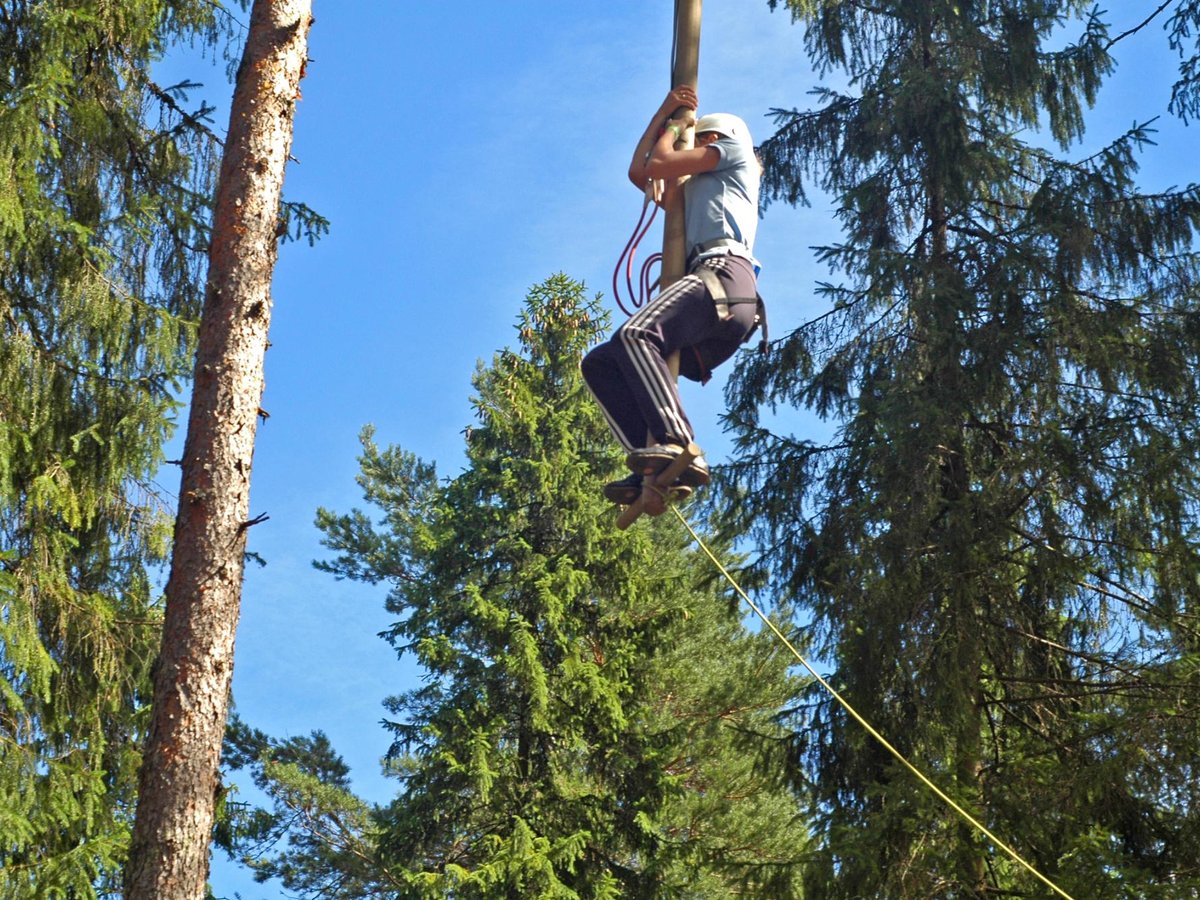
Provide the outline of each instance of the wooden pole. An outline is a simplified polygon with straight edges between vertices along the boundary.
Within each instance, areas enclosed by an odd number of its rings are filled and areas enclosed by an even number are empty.
[[[675,0],[676,9],[674,43],[675,52],[672,63],[671,88],[685,84],[697,87],[702,0]],[[681,179],[676,179],[675,190],[668,191],[664,204],[663,248],[660,269],[659,288],[660,292],[686,275],[687,257],[684,202]],[[701,452],[695,444],[691,444],[659,476],[645,476],[641,495],[621,513],[617,524],[620,529],[625,530],[644,513],[655,516],[664,512],[667,499],[666,490]],[[688,149],[694,146],[694,130],[689,128],[676,142],[675,149]],[[678,378],[679,354],[677,350],[668,357],[667,364],[673,378]],[[685,110],[677,109],[672,116],[681,115]]]
[[[674,44],[675,48],[671,87],[686,84],[697,86],[698,76],[702,0],[676,0],[676,14]],[[684,228],[684,202],[681,190],[670,191],[665,209],[664,240],[660,276],[660,291],[686,275],[686,246]],[[693,147],[694,133],[690,128],[675,145],[677,149]]]

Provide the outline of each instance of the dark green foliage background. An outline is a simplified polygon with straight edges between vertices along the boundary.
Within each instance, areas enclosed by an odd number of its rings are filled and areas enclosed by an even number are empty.
[[[221,6],[199,0],[126,0],[120,3],[59,1],[0,3],[0,413],[0,836],[0,896],[114,896],[128,840],[149,670],[158,639],[158,611],[149,574],[168,553],[169,521],[151,480],[162,458],[183,381],[190,372],[194,321],[198,314],[215,143],[200,108],[190,108],[183,88],[155,85],[149,69],[176,42],[191,42],[219,56],[234,31]]]
[[[1167,114],[1197,118],[1200,3],[1189,0],[1101,9],[1077,0],[932,0],[862,3],[784,0],[809,59],[827,80],[808,108],[780,110],[762,154],[771,199],[800,204],[813,189],[834,200],[842,238],[819,249],[829,310],[739,368],[728,393],[736,451],[713,492],[722,555],[753,541],[760,553],[740,574],[778,597],[775,611],[831,670],[831,680],[904,753],[1076,898],[1200,897],[1196,778],[1200,555],[1196,554],[1200,333],[1195,242],[1200,192],[1185,171],[1174,189],[1147,191],[1137,168],[1153,149],[1155,114],[1099,141],[1088,121],[1132,34],[1155,31],[1181,64]],[[346,768],[324,735],[281,740],[234,721],[225,762],[250,769],[269,802],[257,810],[228,797],[217,840],[304,897],[1044,897],[1046,889],[957,819],[812,686],[792,676],[780,647],[743,627],[737,606],[670,517],[618,534],[596,487],[621,467],[577,372],[579,355],[609,324],[579,284],[559,274],[532,289],[518,321],[519,346],[478,369],[465,469],[455,477],[364,432],[360,482],[369,511],[319,513],[331,575],[380,585],[394,621],[385,638],[425,667],[426,681],[387,700],[397,797],[380,808],[354,797]],[[126,849],[159,613],[151,575],[169,553],[169,518],[153,480],[190,369],[217,139],[188,86],[155,84],[150,67],[174,46],[200,46],[219,59],[241,35],[226,9],[206,0],[0,2],[0,815],[0,895],[113,897]],[[284,204],[281,233],[312,236],[326,224],[306,206]],[[834,430],[827,442],[788,429],[790,411],[815,410]]]
[[[1182,897],[1200,892],[1193,767],[1196,739],[1198,555],[1196,545],[1198,355],[1200,351],[1195,234],[1200,221],[1200,189],[1193,185],[1154,194],[1138,190],[1138,158],[1150,149],[1151,131],[1139,124],[1091,156],[1073,158],[1091,105],[1122,49],[1103,12],[1079,2],[788,3],[816,65],[849,87],[819,90],[813,110],[778,111],[779,129],[762,150],[774,198],[801,202],[808,181],[835,199],[844,240],[818,250],[836,278],[822,287],[831,311],[778,341],[770,358],[743,368],[729,390],[730,420],[739,433],[741,490],[726,519],[730,533],[752,533],[771,553],[762,564],[812,618],[811,635],[853,704],[920,765],[1056,882],[1077,897]],[[805,882],[814,898],[1045,896],[1045,889],[928,796],[844,714],[814,693],[807,725],[796,738],[795,778],[810,785],[818,857]],[[764,411],[808,405],[837,426],[828,444],[780,431]],[[1197,10],[1190,2],[1170,9],[1173,41],[1190,58]],[[1183,114],[1194,105],[1193,61],[1187,62],[1173,104]]]
[[[248,856],[283,833],[292,849],[260,858],[258,870],[309,896],[360,896],[359,890],[404,897],[687,897],[796,895],[806,832],[780,779],[787,732],[778,717],[799,686],[788,674],[789,659],[771,639],[744,630],[736,606],[666,516],[650,528],[619,532],[597,488],[620,465],[610,436],[578,373],[579,358],[608,323],[580,284],[558,274],[531,290],[517,325],[521,349],[501,352],[475,376],[477,423],[466,431],[468,467],[457,477],[440,481],[433,467],[396,447],[380,448],[366,431],[359,482],[376,515],[320,513],[317,520],[335,557],[318,565],[335,575],[389,585],[388,608],[398,619],[385,636],[401,654],[413,654],[428,674],[421,686],[390,699],[391,765],[402,786],[394,803],[371,811],[345,791],[332,752],[316,742],[279,742],[241,727],[231,733],[229,762],[256,766],[256,780],[274,799],[274,811],[246,817],[230,841]],[[289,812],[299,805],[316,810],[301,823]]]

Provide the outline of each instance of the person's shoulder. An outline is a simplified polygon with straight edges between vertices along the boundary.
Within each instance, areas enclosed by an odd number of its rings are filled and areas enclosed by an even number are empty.
[[[720,155],[719,168],[729,168],[741,166],[756,167],[757,161],[753,148],[744,142],[734,138],[723,137],[709,146],[717,148]]]
[[[746,142],[737,138],[723,136],[711,146],[719,147],[724,157],[741,160],[752,158],[754,154],[753,148]]]

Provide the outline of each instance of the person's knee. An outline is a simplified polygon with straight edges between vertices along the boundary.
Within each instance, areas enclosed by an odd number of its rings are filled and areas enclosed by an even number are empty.
[[[662,341],[660,336],[655,330],[638,327],[627,324],[620,329],[617,336],[624,347],[633,347],[650,348],[656,351],[661,351]]]
[[[580,370],[585,382],[593,386],[602,375],[603,371],[612,365],[606,358],[607,342],[591,349],[580,361]]]

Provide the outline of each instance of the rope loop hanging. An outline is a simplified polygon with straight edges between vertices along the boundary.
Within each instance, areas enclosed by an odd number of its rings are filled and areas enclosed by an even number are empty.
[[[613,296],[618,306],[627,316],[631,316],[646,303],[657,285],[657,278],[652,277],[653,266],[661,262],[661,253],[653,253],[642,263],[635,286],[633,269],[638,247],[656,217],[658,207],[648,195],[644,202],[639,219],[615,266],[612,280]],[[621,288],[622,272],[624,272],[624,295]]]

